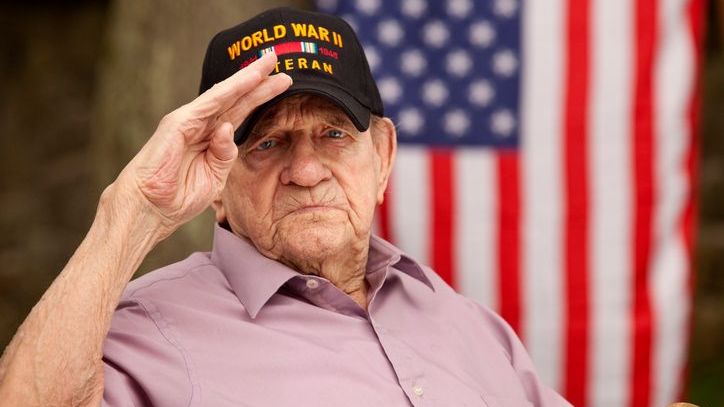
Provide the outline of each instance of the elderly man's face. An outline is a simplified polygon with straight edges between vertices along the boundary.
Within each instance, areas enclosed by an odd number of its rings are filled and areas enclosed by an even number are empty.
[[[226,219],[235,233],[249,239],[266,256],[295,263],[298,259],[319,259],[342,252],[347,248],[367,245],[375,206],[382,201],[395,151],[394,126],[386,119],[376,119],[368,131],[358,132],[342,110],[327,100],[317,96],[303,95],[290,97],[279,103],[258,122],[248,140],[239,147],[239,157],[230,174],[220,200],[215,203],[218,221]]]

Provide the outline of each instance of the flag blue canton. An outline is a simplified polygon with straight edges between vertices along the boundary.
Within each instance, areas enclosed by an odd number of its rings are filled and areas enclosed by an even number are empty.
[[[317,7],[322,11],[340,16],[347,21],[358,34],[384,102],[385,112],[398,126],[398,142],[434,146],[464,146],[517,147],[519,143],[519,104],[521,64],[520,23],[521,5],[518,0],[475,1],[471,0],[317,0]]]

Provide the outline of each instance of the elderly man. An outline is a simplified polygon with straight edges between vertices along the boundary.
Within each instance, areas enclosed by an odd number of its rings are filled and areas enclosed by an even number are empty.
[[[370,233],[374,209],[382,200],[396,154],[395,125],[383,115],[383,106],[360,45],[347,23],[330,16],[284,8],[267,11],[214,37],[207,50],[200,97],[166,116],[146,145],[102,194],[94,224],[80,247],[19,330],[0,361],[0,405],[217,406],[486,406],[569,405],[539,381],[527,354],[511,329],[494,313],[455,293],[434,272]],[[126,284],[151,247],[211,204],[217,219],[212,252],[200,253]]]

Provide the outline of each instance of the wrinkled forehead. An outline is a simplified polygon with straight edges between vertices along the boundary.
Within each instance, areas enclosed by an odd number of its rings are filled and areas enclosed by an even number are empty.
[[[291,96],[284,99],[276,104],[261,116],[250,132],[251,139],[256,138],[268,132],[281,127],[287,128],[292,127],[302,126],[306,124],[310,121],[324,123],[345,129],[349,128],[354,129],[355,127],[345,112],[334,103],[325,97],[312,94],[301,94]]]

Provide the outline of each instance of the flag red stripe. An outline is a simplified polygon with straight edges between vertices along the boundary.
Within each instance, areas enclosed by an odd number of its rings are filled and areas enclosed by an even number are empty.
[[[429,178],[431,182],[430,194],[432,225],[429,239],[431,246],[428,251],[431,255],[431,263],[434,270],[452,287],[456,287],[456,282],[454,276],[454,262],[455,232],[453,227],[455,214],[453,200],[455,195],[454,184],[453,154],[452,150],[438,149],[432,149],[430,153]]]
[[[633,173],[632,194],[634,198],[633,219],[633,279],[632,342],[631,398],[629,406],[648,406],[651,401],[651,386],[652,338],[653,316],[649,291],[649,275],[651,263],[651,254],[655,176],[654,171],[655,138],[653,125],[654,103],[654,54],[656,47],[658,9],[656,0],[639,0],[634,3],[635,47],[634,64],[634,86],[632,120],[632,153]]]
[[[501,315],[521,337],[521,313],[522,305],[520,301],[521,282],[520,277],[520,207],[519,156],[516,151],[501,151],[498,155],[497,163],[498,185],[498,272],[500,306],[499,310]]]
[[[704,25],[704,0],[690,0],[688,12],[689,26],[691,33],[691,42],[694,48],[694,86],[688,108],[689,138],[686,166],[687,178],[690,187],[688,191],[690,195],[683,213],[682,228],[681,232],[687,249],[687,257],[691,263],[693,258],[693,247],[696,230],[696,212],[698,205],[697,199],[698,195],[698,163],[699,117],[701,97],[701,65]],[[677,400],[686,400],[688,391],[688,380],[690,365],[687,357],[685,365],[680,374],[678,381],[680,387]],[[689,293],[689,300],[694,299],[695,272],[690,262],[688,268],[687,273],[689,280],[687,289]],[[685,349],[688,349],[693,331],[693,323],[691,313],[688,317],[686,333],[684,333]]]
[[[394,242],[394,237],[392,233],[390,212],[391,208],[391,200],[394,199],[393,192],[392,177],[390,176],[384,196],[384,201],[379,205],[377,214],[379,218],[379,222],[378,223],[380,236],[387,241]]]
[[[588,259],[589,255],[588,242],[589,204],[587,154],[587,123],[589,84],[589,74],[590,0],[569,0],[567,4],[567,46],[563,144],[564,170],[564,210],[565,216],[564,245],[566,308],[564,342],[565,340],[565,355],[563,391],[565,396],[573,405],[583,406],[587,404],[589,314]]]

